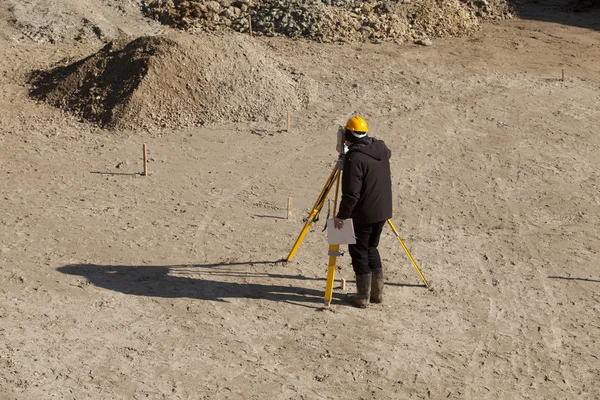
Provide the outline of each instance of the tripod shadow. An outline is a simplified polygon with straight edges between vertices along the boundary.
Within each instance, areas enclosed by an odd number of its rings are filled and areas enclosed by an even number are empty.
[[[424,284],[414,284],[396,283],[395,283],[387,281],[385,283],[386,286],[405,287],[408,287],[423,288],[427,289],[427,286]]]
[[[94,171],[90,171],[91,174],[103,175],[118,176],[141,176],[144,174],[140,173],[134,173],[114,172],[110,172]]]
[[[313,289],[283,284],[282,280],[304,281],[311,280],[325,281],[325,279],[280,274],[244,272],[219,269],[224,266],[268,264],[275,265],[281,261],[261,261],[257,262],[226,262],[211,264],[199,264],[163,266],[135,266],[117,265],[71,264],[56,268],[59,272],[70,275],[82,276],[96,286],[129,295],[168,298],[188,298],[223,302],[234,298],[263,299],[279,302],[285,302],[304,306],[308,303],[314,304],[317,309],[323,304],[324,286],[322,290]],[[241,278],[247,279],[264,278],[276,279],[280,283],[273,285],[256,283],[224,281],[209,279],[214,276],[218,277]],[[340,295],[334,295],[334,299],[341,300]]]
[[[279,219],[286,219],[287,221],[287,218],[279,216],[267,215],[261,215],[255,214],[254,217],[259,218]]]
[[[548,276],[548,278],[552,279],[571,280],[583,281],[590,282],[600,283],[600,280],[591,279],[583,278],[564,277],[558,276]]]

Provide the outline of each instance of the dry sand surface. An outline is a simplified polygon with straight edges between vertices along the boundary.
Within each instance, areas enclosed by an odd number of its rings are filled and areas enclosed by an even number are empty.
[[[292,65],[319,86],[312,103],[292,110],[292,132],[286,132],[286,108],[280,109],[281,118],[268,121],[206,123],[198,126],[106,130],[28,96],[30,72],[55,66],[63,59],[78,61],[101,50],[99,41],[34,42],[7,20],[33,1],[25,1],[15,9],[0,1],[0,399],[600,399],[600,252],[599,217],[600,36],[598,11],[573,16],[554,9],[536,19],[516,19],[486,26],[470,37],[436,40],[433,46],[356,44],[338,45],[255,37],[250,46],[268,54],[270,65]],[[426,290],[393,234],[386,227],[380,246],[386,273],[385,303],[362,310],[346,306],[338,281],[330,309],[322,307],[328,254],[322,219],[312,227],[293,262],[283,263],[334,163],[336,128],[354,110],[368,120],[372,135],[384,140],[393,151],[394,223],[434,291]],[[128,25],[123,11],[104,31],[118,22],[137,35],[155,34],[159,28],[140,19]],[[354,282],[349,256],[340,257],[337,278],[347,278],[351,292]],[[142,143],[148,144],[149,176],[142,176]],[[287,197],[293,197],[293,220],[286,220]],[[246,35],[230,34],[232,42],[251,41]]]

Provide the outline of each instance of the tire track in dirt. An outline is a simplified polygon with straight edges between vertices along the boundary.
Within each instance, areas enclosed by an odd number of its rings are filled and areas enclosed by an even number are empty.
[[[546,319],[550,325],[553,341],[548,341],[544,335],[541,336],[547,346],[551,348],[554,353],[558,355],[558,360],[565,360],[569,359],[564,347],[565,337],[564,333],[558,322],[558,316],[552,316]],[[542,270],[537,270],[538,281],[541,285],[547,298],[547,303],[554,304],[560,304],[552,289],[546,284],[547,278],[542,275]],[[561,361],[558,370],[563,381],[567,386],[568,391],[575,395],[572,386],[569,382],[568,378],[565,374],[564,365]]]
[[[526,396],[529,388],[538,388],[542,385],[556,385],[563,395],[570,391],[570,398],[575,398],[575,392],[565,376],[564,367],[560,367],[560,360],[565,360],[569,358],[563,347],[565,336],[557,315],[550,315],[544,311],[544,304],[559,304],[558,300],[546,283],[546,278],[542,275],[545,271],[535,266],[538,262],[543,263],[543,254],[539,247],[531,245],[535,240],[524,240],[523,238],[539,235],[529,225],[514,222],[512,226],[516,227],[517,231],[514,236],[522,239],[517,243],[512,243],[513,253],[509,260],[515,260],[502,264],[509,267],[506,277],[514,277],[514,283],[499,286],[507,298],[517,299],[521,297],[523,291],[529,291],[542,288],[547,299],[534,298],[524,305],[517,307],[518,303],[514,302],[503,302],[503,309],[513,317],[505,322],[513,321],[510,336],[511,341],[502,343],[505,347],[510,345],[510,351],[504,351],[510,356],[509,363],[501,371],[510,373],[516,381],[522,395]],[[503,195],[503,201],[511,217],[516,221],[523,213],[512,199],[520,197],[520,190],[513,187],[506,186],[501,188]],[[541,338],[551,351],[536,346],[527,340],[525,336],[534,334],[534,325],[542,324],[542,320],[550,325],[551,336],[550,340],[542,333]],[[566,388],[557,381],[555,376],[552,381],[547,375],[543,380],[546,363],[559,360],[560,379],[566,384]],[[507,237],[506,241],[513,241]],[[502,327],[507,328],[507,324]]]
[[[494,299],[489,299],[488,314],[486,321],[487,325],[482,337],[477,343],[473,352],[469,358],[467,365],[467,373],[464,380],[465,395],[465,399],[470,400],[475,400],[480,399],[479,393],[474,393],[475,388],[486,388],[486,384],[493,387],[492,382],[487,381],[485,377],[483,379],[478,377],[481,371],[485,371],[485,366],[489,353],[489,344],[493,331],[489,326],[497,324],[498,318],[498,310]]]

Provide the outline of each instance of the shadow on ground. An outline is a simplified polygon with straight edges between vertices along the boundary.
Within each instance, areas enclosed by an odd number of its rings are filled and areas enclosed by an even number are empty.
[[[587,29],[600,30],[600,0],[509,0],[508,2],[515,15],[523,19],[535,20],[579,27]]]
[[[56,270],[65,274],[81,276],[96,286],[130,295],[169,298],[193,298],[202,300],[223,301],[234,298],[246,298],[263,299],[280,302],[295,302],[323,304],[323,291],[297,286],[299,281],[320,280],[324,283],[324,279],[310,278],[294,275],[232,271],[221,267],[240,265],[270,265],[274,268],[281,265],[281,261],[260,261],[258,262],[227,262],[201,265],[197,264],[164,266],[137,266],[115,265],[73,264],[60,267]],[[267,284],[244,282],[244,280],[257,280],[262,279],[276,280],[279,284]],[[340,296],[334,296],[335,300],[340,300]]]
[[[582,281],[591,282],[600,283],[600,280],[591,279],[585,278],[567,277],[557,276],[548,276],[548,278],[553,279],[567,280],[578,281]]]
[[[282,267],[283,261],[272,261],[240,262],[226,262],[210,264],[199,264],[160,266],[136,266],[114,265],[78,264],[67,265],[56,269],[64,274],[82,276],[95,286],[130,295],[169,298],[193,298],[202,300],[223,301],[234,298],[245,298],[264,299],[278,302],[323,304],[325,278],[311,278],[298,275],[290,275],[267,272],[247,272],[229,269],[226,267],[246,265],[250,266],[267,265],[271,268]],[[299,286],[302,281],[321,281],[323,289],[315,289]],[[333,300],[343,302],[344,294],[334,292]],[[246,281],[268,280],[278,282],[274,284],[251,283]],[[394,286],[420,287],[425,285],[399,284],[390,283]]]

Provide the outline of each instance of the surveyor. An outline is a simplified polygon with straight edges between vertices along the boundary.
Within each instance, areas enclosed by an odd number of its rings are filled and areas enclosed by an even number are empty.
[[[363,308],[370,303],[381,303],[383,299],[383,271],[378,248],[381,232],[386,221],[392,217],[392,196],[390,162],[391,152],[384,142],[368,135],[368,124],[361,116],[353,116],[347,121],[344,131],[344,139],[348,147],[343,159],[342,188],[342,195],[338,213],[334,218],[334,225],[338,230],[342,227],[345,219],[352,218],[357,243],[348,246],[356,279],[357,293],[349,297],[349,301],[355,306]]]

